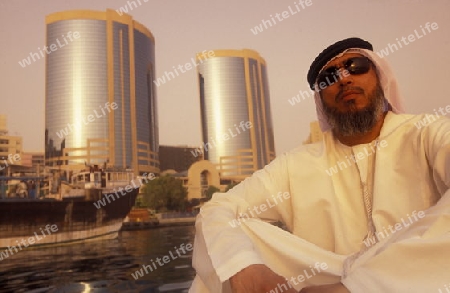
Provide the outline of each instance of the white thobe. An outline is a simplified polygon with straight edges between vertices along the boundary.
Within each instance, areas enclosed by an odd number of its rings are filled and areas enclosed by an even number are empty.
[[[342,282],[352,293],[389,292],[438,292],[450,284],[450,120],[441,117],[435,121],[431,115],[398,115],[390,112],[386,115],[377,147],[369,144],[350,147],[342,144],[329,132],[324,133],[323,142],[304,146],[284,154],[228,192],[215,194],[210,202],[204,205],[197,219],[193,263],[197,275],[189,292],[230,292],[228,279],[247,266],[254,264],[265,264],[278,274],[290,280],[294,277],[293,287],[298,290],[306,286]],[[378,244],[367,242],[368,218],[361,184],[372,174],[369,161],[373,158],[373,183],[371,217],[378,236]],[[288,232],[259,220],[283,221]],[[326,270],[313,270],[316,263],[326,263]]]

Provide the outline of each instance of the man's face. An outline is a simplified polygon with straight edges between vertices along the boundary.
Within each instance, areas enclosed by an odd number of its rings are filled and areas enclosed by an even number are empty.
[[[346,72],[340,75],[338,81],[321,90],[320,94],[323,104],[324,111],[328,121],[333,130],[345,136],[366,133],[373,128],[384,112],[384,95],[375,70],[375,67],[371,64],[367,73],[357,74],[350,74]],[[350,58],[357,57],[364,57],[356,53],[348,53],[330,62],[322,71],[335,67],[340,68],[341,72],[344,70],[344,66]]]

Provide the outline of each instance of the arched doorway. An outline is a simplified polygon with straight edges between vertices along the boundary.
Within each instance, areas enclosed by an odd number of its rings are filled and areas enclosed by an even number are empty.
[[[210,184],[209,183],[208,176],[210,176],[210,173],[207,171],[209,170],[205,170],[201,172],[200,177],[200,181],[201,193],[202,197],[206,197],[206,193]]]
[[[220,189],[220,180],[219,173],[214,164],[206,160],[202,160],[195,163],[189,168],[188,173],[188,199],[199,198],[206,198],[206,191],[210,186],[214,186]]]

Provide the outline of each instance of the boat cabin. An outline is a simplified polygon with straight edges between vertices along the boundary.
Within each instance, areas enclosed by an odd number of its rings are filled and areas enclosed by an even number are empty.
[[[132,180],[134,175],[131,170],[121,171],[97,170],[99,171],[83,171],[72,176],[71,183],[74,188],[85,189],[93,189],[112,188],[129,185]]]

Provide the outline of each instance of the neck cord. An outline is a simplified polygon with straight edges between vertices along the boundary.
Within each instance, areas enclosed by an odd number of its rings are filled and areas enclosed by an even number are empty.
[[[376,154],[378,143],[378,137],[375,141],[373,150],[373,154],[369,156],[368,161],[367,173],[365,180],[363,180],[361,171],[359,166],[356,162],[357,169],[360,176],[360,181],[364,203],[366,212],[367,220],[367,226],[368,233],[363,241],[367,239],[373,238],[377,243],[378,241],[376,234],[376,229],[373,220],[372,216],[373,208],[373,186],[374,176],[375,170],[374,170]],[[353,148],[352,153],[353,155]]]

